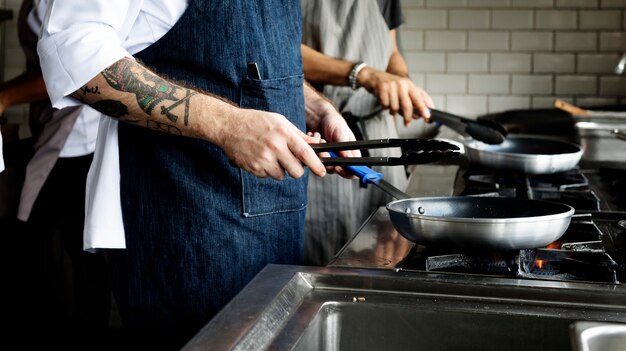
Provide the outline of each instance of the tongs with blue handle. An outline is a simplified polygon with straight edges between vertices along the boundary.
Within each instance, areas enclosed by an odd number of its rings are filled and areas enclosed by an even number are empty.
[[[503,126],[496,122],[485,119],[480,119],[475,120],[463,117],[446,112],[434,109],[430,109],[431,115],[430,120],[445,125],[462,135],[471,137],[487,144],[499,144],[503,142],[507,134],[506,130]]]
[[[460,154],[460,148],[456,145],[445,141],[430,139],[420,139],[416,138],[402,139],[388,138],[390,139],[381,139],[357,141],[329,143],[311,144],[311,147],[317,152],[333,152],[345,150],[370,149],[377,148],[399,147],[402,151],[402,155],[398,157],[335,157],[324,157],[320,158],[323,163],[328,166],[362,166],[385,165],[392,166],[430,163],[444,160]]]
[[[398,200],[404,199],[411,197],[396,187],[384,180],[382,173],[377,172],[370,168],[365,166],[352,166],[348,165],[343,167],[345,168],[357,176],[358,176],[363,185],[372,184],[376,186]],[[332,152],[329,152],[332,158],[338,157]]]

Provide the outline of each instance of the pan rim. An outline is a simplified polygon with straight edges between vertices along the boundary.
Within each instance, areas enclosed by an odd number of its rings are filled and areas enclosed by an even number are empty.
[[[486,217],[482,218],[464,217],[451,217],[427,215],[416,213],[409,213],[390,207],[394,204],[418,199],[423,201],[432,200],[456,199],[461,198],[484,199],[480,197],[460,196],[444,196],[440,197],[417,197],[392,201],[386,205],[387,211],[401,214],[407,217],[422,220],[426,220],[444,222],[465,222],[490,224],[495,223],[540,222],[554,220],[560,220],[564,218],[570,217],[575,213],[575,209],[569,205],[557,202],[543,200],[529,199],[520,199],[501,197],[490,197],[489,200],[500,199],[494,201],[509,201],[514,200],[522,202],[545,203],[556,206],[562,206],[564,211],[559,213],[534,216],[497,218],[490,218]]]
[[[486,144],[472,138],[465,138],[464,143],[466,148],[484,153],[495,154],[512,158],[529,159],[562,157],[564,156],[581,157],[584,151],[581,146],[573,143],[540,136],[526,135],[508,135],[505,139],[528,140],[535,140],[539,139],[557,144],[566,145],[571,147],[576,150],[572,152],[554,153],[531,154],[525,153],[517,153],[501,151],[497,151],[489,149],[493,145]]]

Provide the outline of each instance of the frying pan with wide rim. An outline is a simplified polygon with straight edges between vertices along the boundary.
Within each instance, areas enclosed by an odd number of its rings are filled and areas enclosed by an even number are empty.
[[[568,227],[574,211],[572,207],[559,203],[540,200],[530,200],[494,197],[466,197],[460,196],[413,198],[382,179],[382,175],[365,166],[348,166],[363,182],[373,184],[399,200],[393,201],[386,205],[393,226],[407,239],[417,243],[454,245],[466,248],[481,249],[514,250],[543,247],[561,237]]]
[[[575,168],[581,159],[583,152],[582,148],[575,144],[544,137],[516,135],[508,135],[503,143],[494,145],[487,144],[471,139],[465,139],[463,143],[470,162],[475,163],[499,170],[505,170],[516,171],[531,174],[548,174],[566,171]]]

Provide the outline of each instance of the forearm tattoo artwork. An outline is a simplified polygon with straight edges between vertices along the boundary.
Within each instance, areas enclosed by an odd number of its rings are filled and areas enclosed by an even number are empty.
[[[102,75],[110,87],[121,92],[134,93],[139,106],[149,117],[146,121],[146,127],[172,134],[182,134],[180,130],[176,125],[180,116],[172,111],[177,107],[183,105],[183,122],[186,127],[189,122],[189,99],[198,93],[189,89],[176,86],[146,70],[139,74],[131,69],[135,63],[129,60],[123,60],[102,71]],[[118,100],[104,99],[91,104],[93,108],[113,118],[120,119],[130,115],[128,107],[124,102]],[[173,124],[165,123],[150,117],[154,109],[160,105],[160,114],[167,118]],[[85,86],[80,89],[82,95],[93,94],[100,95],[100,90],[98,86],[94,87]],[[142,121],[125,118],[127,122],[138,123]]]

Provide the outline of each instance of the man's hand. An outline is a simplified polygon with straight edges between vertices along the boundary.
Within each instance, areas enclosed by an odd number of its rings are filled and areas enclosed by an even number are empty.
[[[377,96],[382,106],[389,109],[391,114],[395,116],[396,113],[400,112],[404,118],[405,127],[409,125],[413,119],[424,117],[427,121],[430,116],[429,108],[435,107],[432,99],[423,89],[415,85],[410,78],[404,77],[381,71],[366,66],[357,77],[357,83],[365,88],[373,94]],[[419,113],[414,115],[414,108]]]

